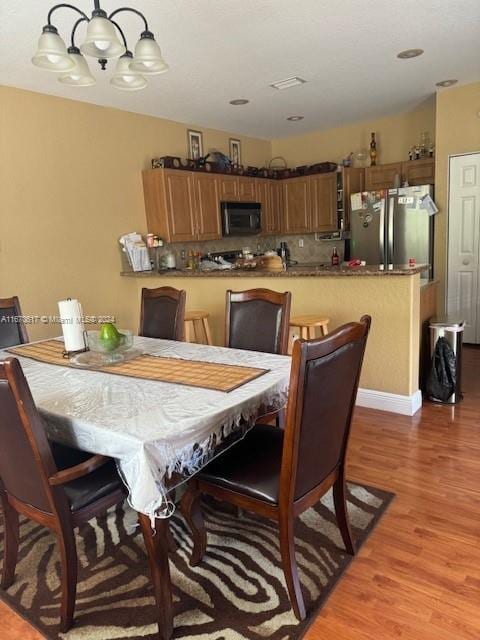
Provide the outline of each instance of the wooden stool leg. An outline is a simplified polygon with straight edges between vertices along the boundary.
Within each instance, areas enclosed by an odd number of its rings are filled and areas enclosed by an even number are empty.
[[[301,328],[301,335],[302,339],[304,339],[308,340],[308,327],[304,326],[302,327]]]
[[[316,337],[315,327],[313,326],[309,327],[308,328],[308,335],[309,339],[315,339]]]
[[[322,336],[326,336],[328,333],[328,324],[322,324],[321,327]]]
[[[201,320],[195,320],[194,322],[193,320],[194,334],[194,342],[198,343],[202,343],[203,341],[203,328]]]
[[[203,327],[206,339],[206,343],[207,345],[211,345],[213,344],[209,326],[208,317],[205,317],[202,319]]]
[[[185,321],[185,342],[192,342],[192,333],[194,333],[193,322],[189,320]]]

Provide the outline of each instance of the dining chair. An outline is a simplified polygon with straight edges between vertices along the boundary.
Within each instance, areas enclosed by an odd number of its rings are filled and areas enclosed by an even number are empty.
[[[227,290],[226,297],[226,346],[231,348],[257,351],[276,354],[286,354],[288,347],[289,324],[291,300],[291,292],[281,293],[267,289],[258,288],[244,291],[237,291]]]
[[[141,310],[139,334],[141,336],[181,341],[184,341],[184,325],[186,294],[185,290],[179,290],[166,286],[153,289],[142,288],[141,299]]]
[[[18,360],[10,357],[0,363],[0,437],[2,444],[0,448],[0,494],[5,528],[3,569],[0,587],[7,590],[13,583],[17,561],[19,542],[19,514],[45,526],[55,533],[60,553],[61,567],[61,590],[60,621],[61,631],[66,633],[73,623],[77,582],[77,555],[74,532],[75,528],[125,499],[125,489],[112,459],[101,455],[94,455],[50,442],[47,438],[42,419],[35,405],[29,388]]]
[[[352,418],[365,348],[371,322],[370,316],[363,316],[360,321],[344,325],[325,337],[308,341],[301,339],[294,342],[285,431],[270,425],[257,425],[238,443],[216,458],[192,479],[183,503],[194,537],[194,546],[190,562],[197,565],[206,551],[206,535],[202,522],[199,496],[207,494],[238,507],[278,521],[281,559],[291,604],[298,619],[305,620],[306,614],[295,556],[294,539],[294,522],[299,515],[314,504],[332,487],[337,522],[347,552],[354,556],[355,548],[349,524],[346,502],[345,461]]]
[[[24,322],[21,320],[22,314],[18,297],[14,296],[15,297],[0,299],[0,348],[6,348],[12,346],[29,342],[28,334]]]

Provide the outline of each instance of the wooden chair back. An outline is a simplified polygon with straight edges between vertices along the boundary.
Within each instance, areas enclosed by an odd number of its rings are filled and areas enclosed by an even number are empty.
[[[22,314],[18,297],[15,296],[10,298],[0,299],[0,348],[6,348],[12,346],[29,342],[28,334],[24,323],[21,319]]]
[[[228,290],[226,296],[226,347],[278,354],[286,354],[288,347],[291,296],[290,292],[281,293],[266,289],[260,288],[236,292]]]
[[[184,341],[184,325],[186,294],[185,290],[180,290],[170,287],[160,287],[154,289],[142,288],[141,303],[141,310],[139,336]]]
[[[370,316],[363,316],[360,321],[343,325],[326,337],[310,341],[296,340],[293,349],[292,364],[280,482],[280,503],[286,505],[296,501],[314,491],[330,476],[344,464],[362,364],[371,321]]]
[[[51,487],[48,480],[57,470],[41,417],[36,408],[28,385],[18,360],[11,357],[0,362],[0,440],[2,444],[0,448],[0,475],[4,488],[10,496],[21,502],[45,513],[54,514],[57,510],[57,490]]]

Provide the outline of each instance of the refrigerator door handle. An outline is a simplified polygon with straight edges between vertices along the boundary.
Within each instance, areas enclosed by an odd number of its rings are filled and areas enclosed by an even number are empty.
[[[394,221],[395,197],[389,197],[388,210],[387,233],[387,263],[389,269],[393,269],[394,251]]]
[[[379,245],[380,269],[385,269],[386,262],[385,243],[385,222],[387,201],[384,200],[380,209],[379,228]]]

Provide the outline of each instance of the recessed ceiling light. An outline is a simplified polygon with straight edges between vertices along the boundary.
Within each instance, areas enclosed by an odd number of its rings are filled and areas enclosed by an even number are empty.
[[[300,116],[296,115],[298,116],[291,116],[287,117],[288,122],[289,121],[293,121],[294,122],[299,121],[304,119],[304,116]]]
[[[457,83],[459,81],[456,79],[449,79],[447,80],[441,81],[436,83],[436,86],[439,87],[449,87]]]
[[[306,80],[300,77],[291,77],[286,79],[272,83],[270,86],[278,90],[282,90],[297,86],[307,82]]]
[[[229,102],[229,104],[237,106],[240,105],[244,105],[249,103],[249,100],[247,99],[234,99]]]
[[[409,59],[417,57],[423,54],[425,50],[421,49],[407,49],[397,54],[397,58],[402,59]]]

